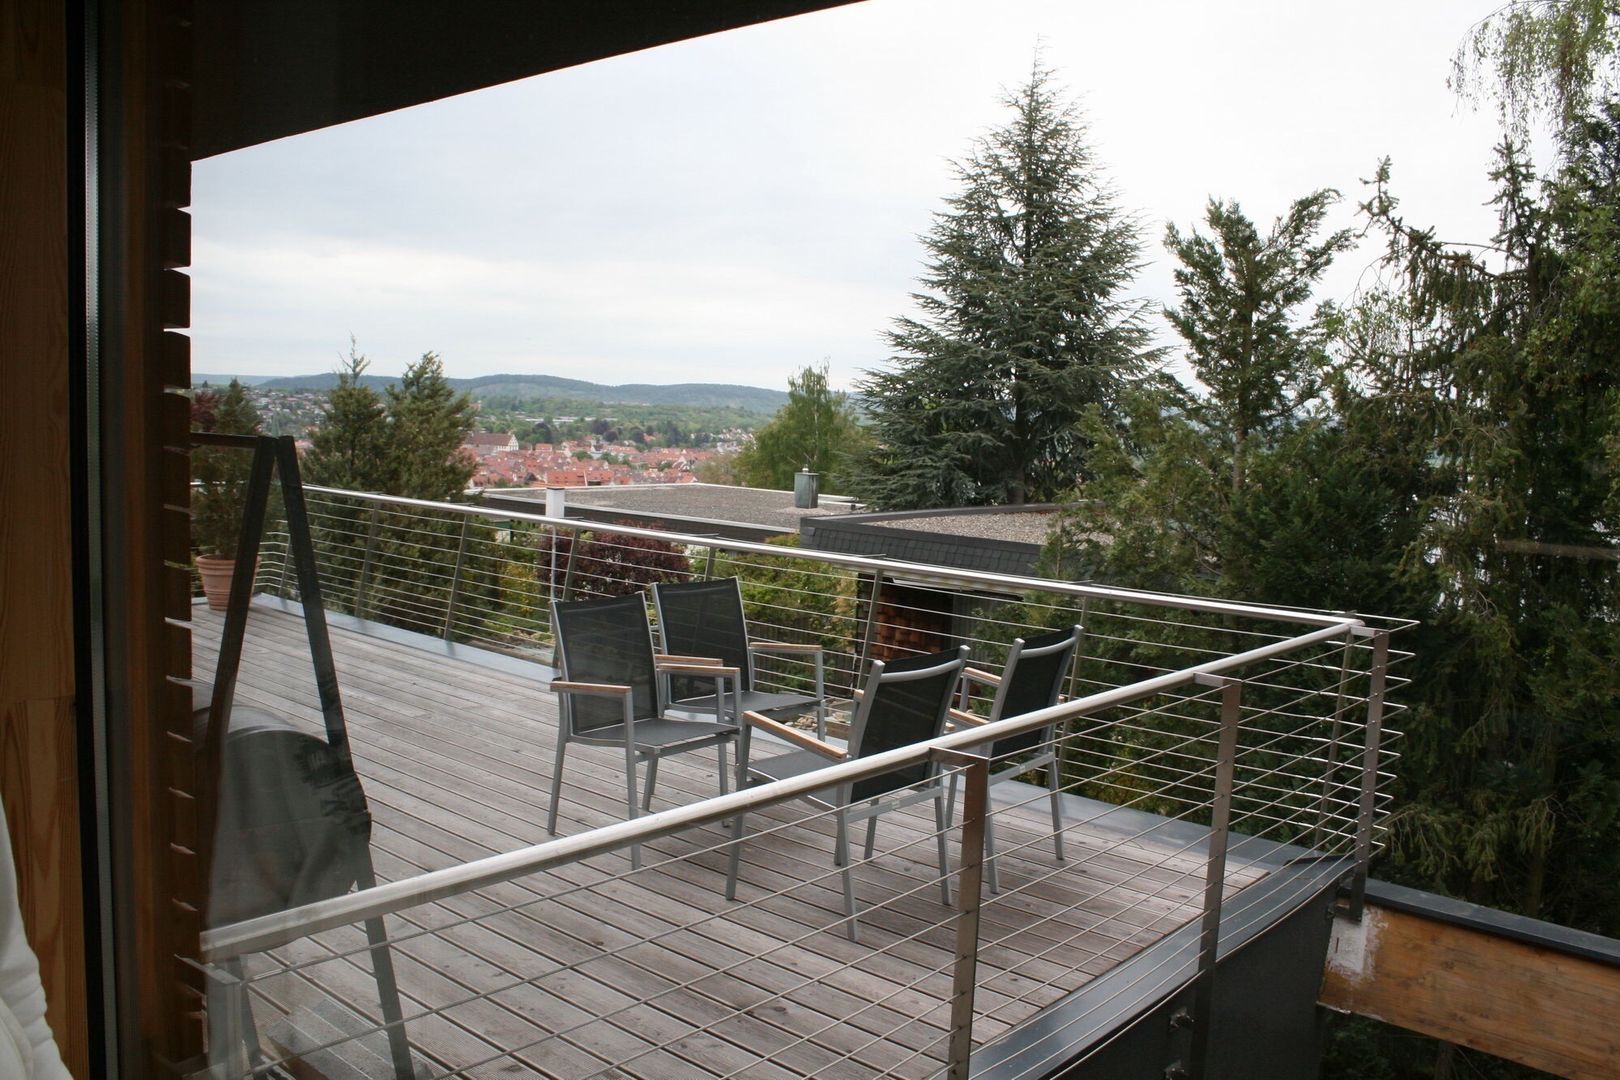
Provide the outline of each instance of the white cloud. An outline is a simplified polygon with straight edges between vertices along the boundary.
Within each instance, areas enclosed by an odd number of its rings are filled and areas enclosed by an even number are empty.
[[[1147,249],[1139,293],[1167,300],[1171,277],[1159,242],[1166,220],[1191,225],[1209,195],[1236,198],[1261,221],[1318,185],[1345,191],[1340,222],[1352,223],[1358,183],[1388,153],[1409,216],[1459,237],[1487,236],[1491,121],[1458,109],[1444,83],[1452,49],[1489,2],[1334,4],[1144,0],[1128,5],[1075,4],[1070,0],[875,0],[604,61],[203,161],[194,170],[194,366],[199,370],[283,375],[331,368],[353,331],[379,371],[395,371],[426,349],[439,350],[456,376],[520,369],[604,381],[733,381],[780,387],[796,368],[829,357],[837,384],[884,360],[882,332],[905,308],[923,257],[916,239],[953,185],[949,163],[1000,118],[998,93],[1026,78],[1036,45],[1087,110],[1093,141],[1127,208],[1141,212]],[[1349,294],[1373,251],[1342,260],[1323,292]]]

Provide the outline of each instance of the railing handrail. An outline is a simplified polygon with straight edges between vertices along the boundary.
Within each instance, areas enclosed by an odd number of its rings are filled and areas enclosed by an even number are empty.
[[[312,485],[307,485],[305,492],[369,501],[380,504],[477,516],[505,521],[521,521],[579,532],[602,532],[781,558],[791,557],[854,570],[876,570],[925,582],[933,581],[1003,591],[1037,591],[1235,617],[1327,627],[1363,626],[1363,620],[1353,615],[1214,600],[1206,598],[963,569],[870,556],[780,546],[722,537],[550,516],[468,503],[451,503]]]
[[[777,781],[530,846],[205,931],[201,937],[202,960],[215,963],[274,948],[310,934],[388,914],[706,825],[843,783],[850,783],[924,761],[941,751],[962,751],[1061,721],[1129,703],[1321,642],[1365,630],[1360,619],[1344,618],[1330,626],[1032,712],[851,761],[833,764],[810,775]],[[756,545],[771,554],[780,555],[782,549]]]

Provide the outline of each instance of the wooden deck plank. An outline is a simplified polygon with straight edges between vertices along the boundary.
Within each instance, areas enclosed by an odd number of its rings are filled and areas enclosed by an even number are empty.
[[[841,932],[842,898],[832,861],[832,822],[793,805],[751,813],[738,904],[722,899],[729,833],[716,825],[649,844],[639,873],[618,853],[389,916],[412,1044],[444,1071],[477,1066],[470,1075],[510,1075],[513,1067],[546,1076],[931,1076],[941,1068],[955,934],[937,891],[931,808],[922,806],[882,815],[877,858],[855,868],[863,943],[849,943]],[[540,681],[334,627],[331,633],[354,757],[374,815],[373,853],[380,880],[394,880],[544,841],[557,708]],[[992,1038],[1194,916],[1203,888],[1202,856],[1151,837],[1110,838],[1070,822],[1066,864],[1053,862],[1043,795],[1024,806],[996,809],[1003,892],[983,907],[976,1038]],[[376,995],[359,927],[344,927],[251,960],[249,971],[312,963],[264,982],[261,1025],[326,993],[376,1022]],[[318,733],[322,718],[300,620],[260,606],[251,613],[237,697]],[[622,820],[624,779],[619,751],[570,746],[558,826],[569,834]],[[707,753],[669,759],[661,768],[655,806],[699,801],[716,791],[715,760]],[[199,611],[194,634],[197,672],[204,678],[214,665],[219,620]],[[1258,871],[1235,866],[1229,890],[1258,879]]]

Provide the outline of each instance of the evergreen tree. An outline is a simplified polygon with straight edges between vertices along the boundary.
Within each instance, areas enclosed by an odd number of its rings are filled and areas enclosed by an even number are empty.
[[[827,367],[807,367],[789,380],[789,401],[756,433],[753,445],[739,454],[734,469],[744,485],[785,490],[792,487],[794,474],[806,466],[820,475],[820,490],[835,494],[840,488],[845,461],[861,450],[868,439],[846,394],[829,388]]]
[[[915,317],[900,317],[887,338],[895,352],[892,369],[870,372],[860,387],[872,419],[876,446],[852,473],[852,487],[866,501],[883,509],[1017,503],[1058,498],[1085,472],[1088,447],[1075,423],[1088,404],[1110,413],[1123,391],[1153,366],[1142,301],[1120,298],[1140,263],[1139,229],[1120,209],[1087,141],[1082,118],[1052,87],[1050,73],[1036,66],[1027,85],[1006,99],[1012,120],[981,139],[957,169],[961,190],[950,198],[923,242],[929,256]]]
[[[445,377],[442,363],[436,354],[429,351],[407,369],[399,383],[386,388],[386,406],[389,455],[392,467],[388,491],[410,497],[440,501],[458,500],[465,491],[477,463],[459,450],[473,427],[476,407],[467,393],[455,393]]]
[[[1188,344],[1192,368],[1209,391],[1204,412],[1208,424],[1220,432],[1230,456],[1233,492],[1244,487],[1245,458],[1251,436],[1273,431],[1318,392],[1325,359],[1322,348],[1331,321],[1332,307],[1324,304],[1303,324],[1295,316],[1334,257],[1352,243],[1350,230],[1340,230],[1319,241],[1315,237],[1338,193],[1324,188],[1296,200],[1264,238],[1236,202],[1209,201],[1205,217],[1212,236],[1193,231],[1184,235],[1172,224],[1167,227],[1165,245],[1180,263],[1173,273],[1182,304],[1166,311],[1167,317]]]
[[[1504,144],[1495,174],[1501,226],[1494,242],[1500,266],[1447,246],[1398,218],[1384,166],[1366,210],[1389,239],[1388,258],[1413,297],[1412,351],[1401,359],[1435,394],[1419,416],[1430,428],[1442,486],[1425,504],[1424,528],[1404,563],[1437,600],[1427,615],[1432,643],[1413,688],[1418,707],[1406,760],[1410,795],[1396,835],[1400,871],[1427,885],[1480,902],[1607,933],[1620,929],[1620,907],[1611,885],[1620,875],[1620,706],[1620,569],[1612,470],[1620,384],[1620,107],[1611,103],[1601,115],[1565,129],[1560,175],[1541,186],[1516,146]]]
[[[360,491],[389,492],[392,467],[389,446],[386,408],[381,397],[361,380],[369,363],[352,340],[349,356],[338,371],[338,382],[322,406],[322,421],[311,433],[312,447],[303,460],[302,469],[307,480],[314,484]]]

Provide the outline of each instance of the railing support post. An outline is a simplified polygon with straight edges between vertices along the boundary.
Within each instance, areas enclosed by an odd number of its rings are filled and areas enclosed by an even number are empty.
[[[577,552],[585,534],[581,531],[576,531],[572,536],[565,566],[562,593],[562,601],[567,602],[572,599],[572,586],[575,570]]]
[[[864,670],[870,661],[872,648],[875,641],[878,613],[882,589],[882,573],[880,569],[873,572],[873,582],[866,619],[863,626],[857,671]]]
[[[456,559],[454,566],[443,631],[443,639],[448,642],[452,636],[455,614],[459,603],[462,584],[462,579],[469,541],[470,517],[463,516],[460,531]]]
[[[1344,912],[1352,920],[1359,922],[1363,913],[1367,875],[1372,851],[1373,822],[1376,808],[1377,780],[1389,650],[1389,631],[1379,630],[1372,635],[1372,653],[1367,704],[1367,717],[1356,834],[1355,867]]]
[[[371,513],[362,565],[356,586],[354,604],[356,618],[364,619],[366,603],[368,581],[373,564],[380,520],[380,509],[374,507]]]
[[[935,751],[934,757],[940,768],[961,768],[964,785],[964,796],[957,896],[958,909],[946,1077],[950,1080],[967,1080],[972,1049],[985,840],[988,803],[989,760],[987,756],[956,751]]]
[[[1194,994],[1191,1062],[1186,1074],[1190,1080],[1200,1080],[1206,1073],[1212,1034],[1215,982],[1225,881],[1238,734],[1241,717],[1242,681],[1219,677],[1200,677],[1199,684],[1219,688],[1221,692],[1221,714],[1209,841],[1197,971]]]
[[[250,1076],[251,1059],[247,1025],[252,1019],[246,1007],[246,988],[237,963],[207,965],[206,974],[210,990],[207,1003],[209,1035],[209,1074],[222,1080],[243,1080]]]
[[[1309,834],[1309,844],[1314,850],[1326,832],[1325,826],[1330,812],[1329,803],[1338,769],[1338,759],[1346,710],[1347,692],[1350,675],[1350,661],[1355,639],[1354,634],[1347,631],[1338,679],[1337,691],[1324,767],[1316,817]]]

